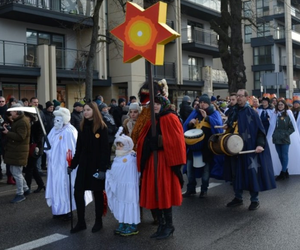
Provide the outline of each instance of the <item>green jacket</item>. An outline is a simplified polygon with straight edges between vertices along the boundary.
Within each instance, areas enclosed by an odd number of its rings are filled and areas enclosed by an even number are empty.
[[[278,116],[276,120],[276,124],[272,137],[274,145],[275,144],[290,144],[290,136],[295,130],[289,116],[288,115],[286,116]]]
[[[30,131],[30,124],[28,118],[26,118],[23,113],[13,122],[11,128],[12,126],[11,131],[8,132],[6,136],[7,138],[7,143],[5,147],[4,163],[17,166],[25,166],[27,163],[29,153]]]

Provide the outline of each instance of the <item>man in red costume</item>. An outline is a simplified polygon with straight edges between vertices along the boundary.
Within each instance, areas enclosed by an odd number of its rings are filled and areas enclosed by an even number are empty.
[[[182,201],[181,188],[183,184],[183,178],[180,169],[182,165],[186,163],[185,144],[183,129],[178,116],[174,111],[170,109],[170,102],[166,97],[160,96],[155,96],[154,110],[156,114],[156,135],[152,137],[151,128],[151,121],[148,121],[141,132],[137,144],[137,149],[138,171],[142,173],[143,180],[141,185],[140,206],[149,209],[155,210],[159,224],[157,231],[150,238],[163,239],[168,237],[173,233],[175,229],[172,222],[172,206],[180,206]],[[158,159],[156,166],[154,166],[154,151],[157,151]]]

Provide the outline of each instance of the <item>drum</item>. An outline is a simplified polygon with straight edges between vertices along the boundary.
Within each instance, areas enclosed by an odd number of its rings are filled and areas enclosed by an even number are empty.
[[[203,140],[205,136],[202,130],[200,129],[193,129],[186,131],[184,134],[185,141],[187,145],[193,145]]]
[[[229,156],[235,155],[242,151],[244,146],[244,143],[242,137],[237,134],[232,134],[228,133],[226,134],[216,134],[212,135],[209,139],[209,147],[213,153],[217,155],[224,154],[228,155]]]

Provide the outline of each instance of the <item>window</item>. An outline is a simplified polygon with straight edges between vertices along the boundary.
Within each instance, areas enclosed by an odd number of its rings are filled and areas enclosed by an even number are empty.
[[[20,99],[25,97],[29,99],[34,96],[36,96],[36,85],[32,84],[27,84],[9,83],[3,83],[2,86],[3,94],[2,94],[6,99],[6,101],[8,101],[10,97],[14,96],[16,99],[20,100]]]
[[[260,47],[255,47],[254,50],[254,65],[271,64],[273,63],[273,57],[272,50],[272,46],[262,46]]]
[[[244,28],[244,43],[249,43],[251,42],[252,34],[252,26],[250,25],[245,25]]]
[[[188,61],[189,75],[189,80],[196,81],[200,81],[202,78],[202,68],[204,64],[204,59],[202,58],[193,57],[189,57]]]
[[[252,14],[251,1],[245,1],[243,4],[243,9],[244,17],[252,18],[253,15]]]
[[[261,87],[261,78],[263,74],[268,73],[272,73],[272,71],[256,71],[258,72],[254,72],[254,89],[260,89]],[[270,85],[268,88],[271,87]],[[273,85],[272,88],[274,88]]]
[[[265,37],[270,35],[270,26],[269,22],[267,22],[265,23],[259,24],[259,25],[257,29],[257,37]]]
[[[257,0],[256,3],[256,13],[257,17],[260,17],[264,16],[269,15],[269,0]]]
[[[31,47],[30,45],[39,45],[43,44],[50,45],[55,45],[56,47],[56,64],[58,68],[63,68],[64,63],[64,50],[65,44],[64,39],[64,35],[53,34],[51,33],[42,32],[31,30],[27,30],[26,34],[28,47],[27,50],[27,54],[33,54],[35,57],[35,51],[33,50],[33,46]]]

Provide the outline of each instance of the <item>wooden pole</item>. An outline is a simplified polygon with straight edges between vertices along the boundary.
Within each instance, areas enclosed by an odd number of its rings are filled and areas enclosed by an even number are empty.
[[[151,130],[152,138],[156,137],[156,122],[154,108],[154,99],[155,95],[154,90],[152,72],[152,66],[150,62],[148,61],[147,60],[148,73],[149,91],[150,97],[150,101],[151,119]],[[153,151],[154,159],[154,166],[155,184],[155,191],[156,201],[158,201],[158,190],[157,175],[157,171],[158,155],[156,150]]]

